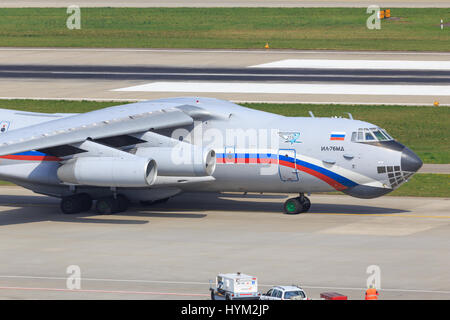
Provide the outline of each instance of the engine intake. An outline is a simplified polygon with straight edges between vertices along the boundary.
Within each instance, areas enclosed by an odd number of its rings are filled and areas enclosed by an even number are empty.
[[[126,159],[114,157],[82,157],[71,160],[57,169],[57,175],[60,180],[66,183],[94,186],[109,187],[146,187],[151,185],[155,182],[157,175],[157,168],[156,161],[152,159],[136,157]]]

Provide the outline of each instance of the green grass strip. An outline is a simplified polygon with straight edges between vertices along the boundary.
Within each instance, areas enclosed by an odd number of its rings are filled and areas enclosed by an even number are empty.
[[[395,8],[391,10],[392,20],[382,20],[380,30],[369,30],[366,26],[366,21],[370,15],[366,13],[366,8],[81,8],[81,30],[70,30],[65,26],[68,15],[65,8],[1,8],[0,13],[0,46],[77,47],[125,47],[148,48],[217,48],[262,49],[268,41],[271,48],[282,49],[321,49],[354,50],[450,51],[450,26],[440,30],[440,19],[450,21],[450,10],[446,8]]]
[[[428,197],[450,197],[450,174],[415,174],[408,182],[403,184],[399,188],[388,195],[395,196],[405,196]]]

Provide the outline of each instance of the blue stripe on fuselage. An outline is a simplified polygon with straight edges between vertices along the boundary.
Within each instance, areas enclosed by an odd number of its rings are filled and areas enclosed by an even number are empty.
[[[305,167],[320,173],[330,178],[347,187],[354,187],[358,184],[349,179],[342,176],[332,171],[322,167],[309,163],[308,162],[290,157],[282,156],[284,155],[279,155],[279,160],[288,162]],[[276,154],[264,153],[260,154],[239,153],[233,154],[234,158],[240,158],[273,159],[277,159],[278,155]],[[217,158],[226,158],[226,154],[222,153],[217,153]]]

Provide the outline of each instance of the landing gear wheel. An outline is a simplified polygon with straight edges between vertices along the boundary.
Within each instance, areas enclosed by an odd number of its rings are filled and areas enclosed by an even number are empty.
[[[97,200],[96,207],[96,209],[97,213],[102,214],[111,214],[123,212],[127,210],[130,204],[129,200],[126,196],[118,194],[116,198],[112,197],[101,198]]]
[[[130,201],[129,200],[126,196],[119,194],[116,199],[118,203],[118,208],[119,212],[123,212],[127,210],[128,209],[130,205]]]
[[[92,207],[93,201],[90,195],[86,194],[87,193],[84,193],[77,195],[79,199],[79,200],[82,207],[82,212],[89,211]]]
[[[73,214],[81,212],[81,207],[77,200],[75,196],[73,196],[63,197],[60,203],[60,207],[61,211],[65,214]]]
[[[303,207],[303,211],[301,212],[308,212],[311,206],[311,202],[310,202],[309,198],[303,196],[303,201],[301,200],[301,196],[300,198],[300,202],[301,202]]]
[[[65,214],[74,214],[79,213],[90,210],[92,206],[92,199],[88,194],[82,193],[83,194],[78,194],[62,198],[60,205],[61,211]]]
[[[285,213],[288,214],[298,214],[302,212],[303,212],[303,206],[299,199],[300,198],[291,198],[287,200],[286,200],[283,207]]]
[[[96,205],[96,209],[97,213],[102,214],[110,214],[117,213],[118,211],[119,206],[118,205],[118,201],[112,197],[108,197],[106,198],[102,198],[98,199]]]

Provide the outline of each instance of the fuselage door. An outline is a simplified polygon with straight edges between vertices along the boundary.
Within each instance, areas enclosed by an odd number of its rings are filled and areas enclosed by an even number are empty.
[[[298,175],[298,171],[295,166],[296,154],[296,149],[279,149],[278,159],[279,171],[279,175],[281,180],[286,182],[295,181],[299,181]]]

